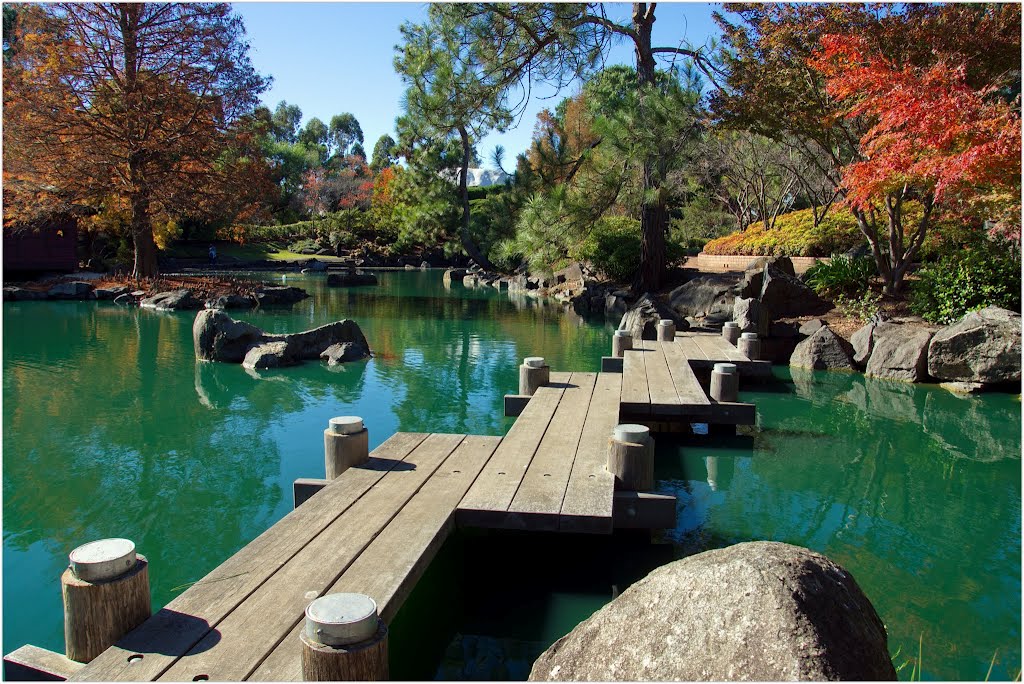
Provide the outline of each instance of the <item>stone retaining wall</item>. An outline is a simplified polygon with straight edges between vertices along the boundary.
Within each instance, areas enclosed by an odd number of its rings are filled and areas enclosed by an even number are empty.
[[[743,271],[748,263],[759,257],[747,255],[716,255],[701,253],[695,257],[687,257],[684,267],[697,269],[703,271],[719,272],[730,271]],[[830,261],[827,257],[820,258],[816,257],[795,257],[790,257],[796,273],[801,274],[817,261]]]

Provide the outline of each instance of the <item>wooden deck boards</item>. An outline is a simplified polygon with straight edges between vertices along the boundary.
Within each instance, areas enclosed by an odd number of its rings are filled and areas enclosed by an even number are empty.
[[[152,680],[159,676],[203,638],[240,604],[322,531],[337,519],[408,456],[428,435],[420,433],[397,433],[375,449],[367,463],[345,473],[345,487],[328,486],[255,539],[78,672],[72,679],[77,681]],[[143,654],[143,658],[128,662],[128,656]]]
[[[649,413],[651,401],[644,358],[644,349],[623,352],[623,361],[621,403],[623,411],[642,414]]]

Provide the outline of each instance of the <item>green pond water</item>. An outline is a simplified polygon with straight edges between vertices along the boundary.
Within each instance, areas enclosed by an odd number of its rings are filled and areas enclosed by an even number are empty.
[[[503,394],[517,387],[517,365],[524,356],[543,355],[556,370],[596,370],[610,345],[611,323],[588,323],[532,300],[489,289],[442,288],[440,271],[382,273],[379,288],[327,289],[322,276],[261,276],[306,288],[313,296],[289,309],[234,314],[272,332],[297,331],[348,317],[359,322],[377,356],[332,370],[318,363],[252,375],[236,365],[196,363],[190,337],[194,313],[161,313],[86,302],[16,302],[3,304],[3,652],[27,643],[63,651],[60,579],[70,549],[93,538],[130,537],[149,559],[155,610],[291,510],[291,482],[323,473],[322,431],[332,415],[361,415],[369,426],[371,449],[397,430],[503,434],[513,422],[501,416]],[[924,679],[984,679],[1006,679],[1018,676],[1021,658],[1021,407],[1018,396],[957,397],[937,387],[865,380],[859,374],[799,373],[777,368],[776,381],[740,392],[758,407],[757,426],[734,437],[692,436],[658,440],[658,488],[679,497],[679,525],[650,539],[628,535],[580,538],[461,532],[449,540],[392,625],[393,675],[421,678],[524,678],[536,654],[654,567],[692,553],[753,539],[781,540],[820,551],[849,569],[887,625],[895,664],[922,656]]]

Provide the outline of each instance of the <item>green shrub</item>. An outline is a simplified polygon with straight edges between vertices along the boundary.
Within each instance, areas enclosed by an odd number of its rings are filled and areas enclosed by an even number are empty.
[[[881,307],[882,294],[867,289],[858,295],[850,297],[841,294],[837,295],[834,302],[841,314],[866,323],[879,312]]]
[[[295,253],[301,253],[305,249],[319,249],[318,245],[313,240],[305,239],[293,242],[288,247],[288,251]]]
[[[613,280],[620,282],[630,281],[634,276],[639,263],[641,244],[641,228],[639,220],[623,216],[608,216],[598,220],[587,237],[572,256],[581,260],[588,260],[597,269]]]
[[[1011,242],[984,240],[967,249],[947,255],[919,270],[918,280],[911,285],[911,309],[926,320],[945,324],[955,321],[970,311],[993,305],[1017,311],[1021,310],[1021,261],[1019,247]]]
[[[831,297],[860,294],[867,290],[871,279],[876,273],[876,267],[873,259],[869,257],[851,257],[833,253],[829,262],[819,261],[813,264],[806,272],[804,282],[811,287],[820,295]]]

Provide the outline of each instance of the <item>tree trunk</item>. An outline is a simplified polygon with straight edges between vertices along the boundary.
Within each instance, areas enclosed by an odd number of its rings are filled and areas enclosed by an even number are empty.
[[[460,226],[460,238],[463,248],[471,259],[486,270],[491,271],[496,270],[492,263],[482,254],[473,241],[470,234],[470,205],[468,193],[468,170],[471,159],[471,146],[466,126],[459,126],[458,130],[462,142],[463,150],[462,168],[459,177],[459,194],[462,205],[462,216]]]
[[[149,201],[147,191],[143,188],[139,188],[131,194],[131,207],[132,211],[130,227],[134,245],[134,262],[133,275],[135,279],[154,277],[158,275],[158,267],[156,255],[156,247],[153,237],[151,221],[149,215]]]
[[[635,284],[639,292],[655,291],[660,287],[664,274],[666,257],[665,240],[667,214],[664,200],[660,192],[650,192],[660,188],[664,178],[653,152],[646,152],[642,167],[643,195],[641,207],[641,228],[642,236],[640,262]],[[638,81],[640,89],[639,106],[644,107],[648,91],[654,87],[656,65],[652,50],[651,33],[654,21],[654,4],[633,3],[633,21],[636,38],[635,47]]]

